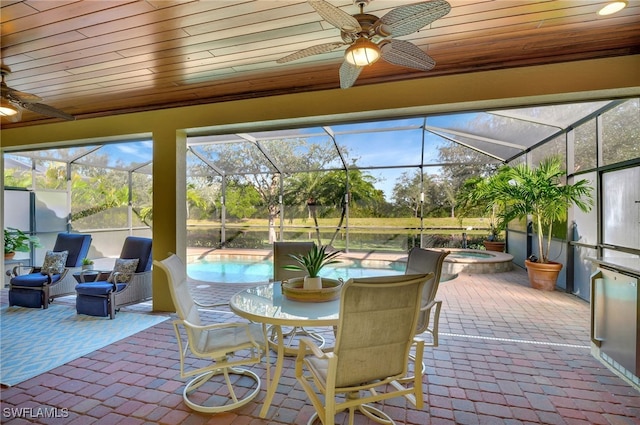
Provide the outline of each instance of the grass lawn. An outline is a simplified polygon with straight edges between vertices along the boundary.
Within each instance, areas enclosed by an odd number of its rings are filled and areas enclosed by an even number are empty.
[[[422,223],[427,233],[451,234],[465,232],[469,234],[486,234],[489,226],[488,220],[481,218],[466,218],[461,221],[456,218],[425,218]],[[368,233],[372,231],[384,233],[392,232],[396,233],[400,230],[407,229],[420,229],[420,218],[354,218],[350,217],[348,221],[350,232],[362,233]],[[266,219],[246,219],[239,221],[227,221],[225,226],[229,229],[250,229],[258,231],[268,229],[268,223]],[[285,228],[314,229],[314,223],[312,219],[298,219],[290,220],[286,219],[284,223]],[[339,218],[319,218],[318,222],[323,231],[330,229],[335,229],[339,222]],[[220,221],[198,221],[192,220],[187,223],[195,227],[216,227],[220,226]],[[279,220],[274,224],[279,227]]]

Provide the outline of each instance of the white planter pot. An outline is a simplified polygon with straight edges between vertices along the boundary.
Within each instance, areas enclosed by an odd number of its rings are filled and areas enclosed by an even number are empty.
[[[322,278],[320,277],[313,277],[305,276],[304,281],[303,288],[306,289],[311,290],[315,290],[322,289]]]

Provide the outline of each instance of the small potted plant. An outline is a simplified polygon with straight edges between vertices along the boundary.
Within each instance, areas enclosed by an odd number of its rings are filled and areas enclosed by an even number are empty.
[[[82,270],[93,270],[94,261],[88,258],[83,258],[82,263]]]
[[[320,270],[327,265],[341,262],[335,258],[340,254],[340,251],[327,252],[327,246],[314,246],[308,253],[301,255],[290,254],[289,256],[295,260],[300,265],[286,265],[282,267],[287,270],[300,271],[306,271],[307,275],[304,279],[304,289],[322,289],[322,279],[319,275]]]
[[[30,252],[32,243],[34,247],[41,247],[38,237],[28,235],[19,229],[11,227],[4,229],[4,255],[5,259],[12,259],[16,252]]]
[[[484,178],[480,177],[476,177],[466,180],[457,201],[457,207],[461,208],[461,217],[476,213],[480,213],[489,217],[490,228],[487,238],[484,242],[485,250],[503,252],[505,247],[505,242],[503,239],[503,233],[506,228],[506,223],[504,219],[505,203],[504,201],[496,199],[497,193],[502,185],[509,179],[506,176],[507,167],[503,167],[495,174]]]

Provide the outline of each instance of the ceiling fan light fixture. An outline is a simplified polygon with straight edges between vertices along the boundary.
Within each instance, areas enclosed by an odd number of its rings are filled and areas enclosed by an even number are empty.
[[[623,9],[627,6],[627,1],[625,0],[619,0],[615,1],[611,1],[597,12],[599,16],[605,16],[613,14]]]
[[[3,98],[4,99],[0,99],[0,116],[6,117],[10,117],[18,114],[19,110],[7,100]]]
[[[360,38],[353,43],[345,52],[345,60],[351,64],[359,67],[370,65],[376,62],[380,58],[381,54],[379,46],[372,42],[364,38]]]

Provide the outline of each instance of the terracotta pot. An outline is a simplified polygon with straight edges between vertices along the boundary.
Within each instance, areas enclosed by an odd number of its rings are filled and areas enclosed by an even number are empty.
[[[527,271],[531,287],[535,289],[550,291],[556,290],[555,288],[558,276],[563,266],[559,263],[553,262],[546,263],[532,262],[525,260],[525,264]]]
[[[505,246],[505,242],[503,241],[492,241],[486,240],[483,242],[486,250],[489,251],[504,252]]]
[[[7,260],[13,259],[16,253],[15,252],[11,252],[9,253],[5,253],[4,255],[4,259]]]

